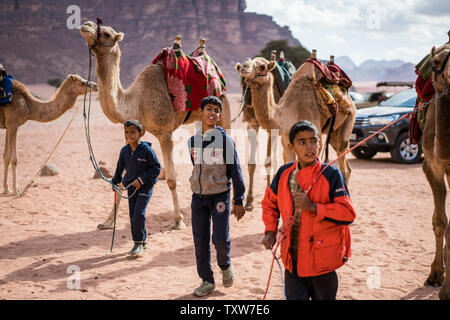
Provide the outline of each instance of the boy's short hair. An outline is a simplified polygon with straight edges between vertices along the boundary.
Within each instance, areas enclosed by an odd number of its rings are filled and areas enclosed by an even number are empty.
[[[301,120],[303,121],[296,122],[291,128],[289,134],[289,140],[292,145],[294,140],[294,139],[298,132],[305,131],[313,131],[318,137],[319,135],[319,134],[318,130],[314,124],[309,121],[305,120]]]
[[[210,96],[203,98],[203,100],[201,102],[201,109],[203,112],[204,107],[208,104],[214,105],[219,107],[221,112],[222,112],[222,110],[223,106],[221,101],[218,97],[214,96]]]
[[[137,129],[140,134],[143,130],[142,124],[137,120],[128,120],[124,123],[124,127],[128,127],[133,126]]]

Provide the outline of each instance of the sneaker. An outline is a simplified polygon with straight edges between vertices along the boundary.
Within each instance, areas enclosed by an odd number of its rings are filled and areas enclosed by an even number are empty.
[[[143,254],[144,246],[142,243],[135,243],[131,251],[130,250],[130,255],[135,256],[139,256]]]
[[[202,297],[207,295],[212,291],[215,289],[215,284],[207,281],[203,281],[203,283],[197,288],[193,291],[193,295],[195,296]]]
[[[222,270],[223,283],[224,287],[229,287],[233,285],[234,279],[235,277],[232,269],[232,265],[230,263],[230,266],[226,269]]]

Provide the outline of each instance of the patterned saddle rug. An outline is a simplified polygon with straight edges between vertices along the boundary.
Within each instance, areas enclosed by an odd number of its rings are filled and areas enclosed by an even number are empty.
[[[13,77],[10,75],[8,75],[4,67],[0,63],[0,106],[9,104],[12,102],[13,94],[13,87],[12,89]]]
[[[185,55],[181,49],[176,50],[172,48],[164,48],[160,54],[152,61],[152,65],[161,61],[164,70],[164,74],[167,81],[169,93],[175,111],[192,111],[200,109],[202,99],[207,96],[222,96],[226,89],[226,82],[224,77],[219,68],[210,56],[204,52],[200,53],[196,50],[192,55]]]

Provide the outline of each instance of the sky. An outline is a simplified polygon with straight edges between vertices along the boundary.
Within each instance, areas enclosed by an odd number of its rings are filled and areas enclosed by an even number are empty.
[[[432,46],[439,46],[448,41],[447,33],[450,28],[450,0],[319,0],[246,0],[246,12],[253,12],[270,15],[277,24],[289,27],[293,35],[297,39],[309,50],[316,49],[320,59],[328,59],[330,55],[350,57],[358,65],[367,59],[382,60],[391,60],[398,59],[415,64],[431,51]]]

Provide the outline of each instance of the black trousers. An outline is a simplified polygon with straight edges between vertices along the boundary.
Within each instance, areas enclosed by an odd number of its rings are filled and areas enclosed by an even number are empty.
[[[338,287],[338,278],[335,271],[325,274],[313,277],[299,277],[296,273],[292,273],[285,269],[285,294],[287,300],[335,300]]]

